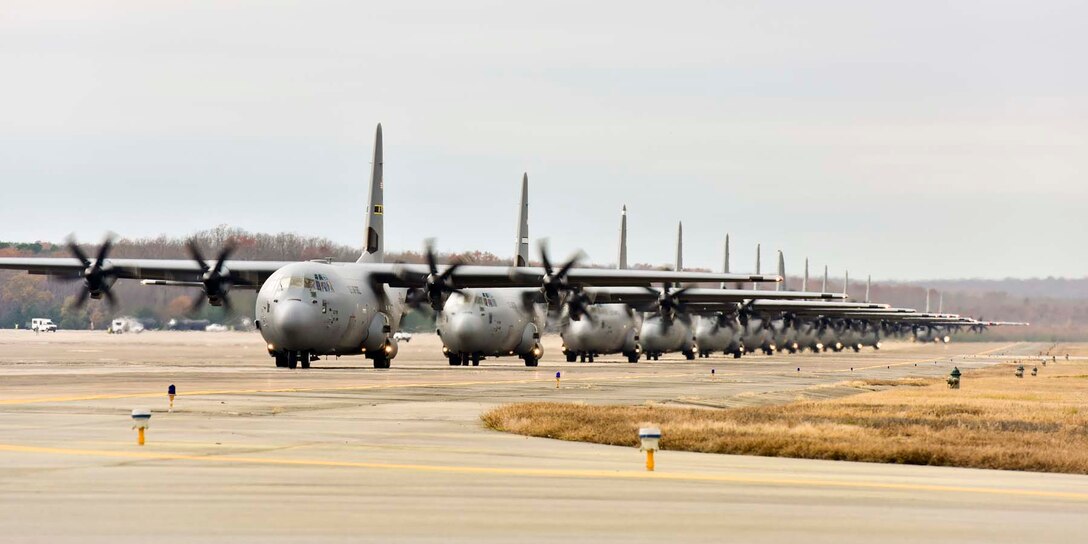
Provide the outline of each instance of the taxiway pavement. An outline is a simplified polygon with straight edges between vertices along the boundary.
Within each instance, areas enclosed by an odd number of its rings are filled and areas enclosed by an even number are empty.
[[[880,352],[684,360],[678,357],[629,365],[618,358],[583,364],[561,362],[557,338],[548,338],[541,367],[525,368],[518,359],[487,360],[478,367],[448,367],[433,336],[422,334],[403,346],[391,370],[375,370],[360,358],[319,361],[309,370],[274,369],[258,335],[243,333],[151,333],[111,336],[100,333],[0,331],[0,534],[4,542],[214,542],[373,541],[448,542],[662,542],[919,542],[1073,542],[1088,528],[1088,476],[659,452],[656,472],[647,473],[637,449],[529,438],[488,431],[479,422],[479,413],[500,403],[530,400],[727,407],[853,394],[855,379],[946,375],[953,365],[968,369],[1003,362],[1002,356],[1037,353],[1040,345],[956,343],[945,346],[890,343]],[[143,406],[154,410],[145,447],[137,446],[128,413]],[[174,412],[167,412],[166,386],[178,386]]]

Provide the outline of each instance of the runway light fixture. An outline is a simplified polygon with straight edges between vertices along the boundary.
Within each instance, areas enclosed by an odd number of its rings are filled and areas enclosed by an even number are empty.
[[[556,385],[556,389],[560,389],[560,384],[561,372],[557,371],[555,375]]]
[[[655,467],[654,460],[654,452],[658,449],[661,436],[661,432],[659,428],[653,427],[639,428],[640,451],[646,452],[646,467],[647,471],[654,471]]]
[[[169,411],[172,412],[174,401],[176,394],[176,388],[174,384],[170,384],[167,391],[169,402]]]
[[[145,430],[148,428],[151,415],[150,409],[133,409],[131,415],[134,423],[132,428],[138,431],[137,443],[142,447],[145,443]]]

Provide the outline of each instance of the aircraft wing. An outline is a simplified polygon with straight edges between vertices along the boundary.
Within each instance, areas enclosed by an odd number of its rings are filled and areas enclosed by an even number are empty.
[[[844,302],[829,302],[821,300],[769,300],[760,298],[752,301],[751,305],[754,310],[775,311],[798,311],[809,310],[813,311],[832,310],[884,310],[889,308],[888,304]]]
[[[661,271],[653,270],[584,269],[572,268],[565,275],[565,282],[571,286],[587,287],[596,286],[630,287],[647,286],[657,283],[710,283],[733,282],[779,282],[781,278],[775,275]],[[459,288],[540,287],[548,273],[541,267],[503,267],[466,265],[456,267],[450,277],[452,284]],[[430,271],[426,265],[385,264],[372,266],[371,277],[376,281],[394,287],[417,287],[425,284]],[[440,275],[447,270],[449,266],[441,266],[437,268]]]
[[[106,260],[106,266],[113,269],[118,279],[155,280],[183,282],[199,282],[204,272],[194,260],[130,259],[112,259]],[[86,265],[75,258],[0,258],[0,269],[15,270],[24,270],[31,274],[55,276],[65,278],[81,278]],[[278,261],[240,261],[226,261],[225,265],[234,277],[241,279],[234,287],[259,287],[274,271],[290,263]]]
[[[685,304],[703,304],[708,305],[737,303],[744,302],[757,297],[770,297],[780,299],[809,299],[832,300],[843,298],[842,294],[793,291],[765,291],[729,289],[691,288],[678,292],[680,301]],[[651,303],[658,300],[660,294],[644,288],[590,288],[583,289],[589,299],[596,304],[611,303],[625,303],[635,305]]]

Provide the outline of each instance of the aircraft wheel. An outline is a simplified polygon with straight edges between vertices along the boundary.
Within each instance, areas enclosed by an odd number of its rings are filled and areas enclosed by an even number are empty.
[[[697,357],[695,357],[695,353],[691,351],[687,351],[683,352],[684,357],[685,355],[686,360],[693,360]]]
[[[632,353],[627,355],[627,359],[629,363],[638,363],[640,358],[640,354],[636,353]]]
[[[301,351],[303,352],[299,352],[299,358],[300,366],[304,369],[310,368],[310,363],[311,353],[306,351]]]
[[[590,353],[588,356],[588,362],[593,363],[595,359],[595,357],[593,353]]]
[[[373,367],[376,369],[386,369],[390,368],[390,359],[383,357],[373,359]]]
[[[274,354],[275,364],[277,368],[287,368],[288,366],[287,354],[284,352],[278,352]]]
[[[460,354],[451,353],[448,355],[449,365],[452,366],[461,366],[462,362]]]
[[[737,359],[741,358],[742,356],[743,355],[739,352],[734,352],[733,355],[734,358]]]
[[[481,358],[479,354],[473,354],[471,357],[471,362],[472,366],[479,366],[480,361],[480,357]]]
[[[287,367],[291,369],[296,369],[298,364],[298,353],[290,350],[287,354]]]
[[[565,357],[567,362],[572,363],[576,361],[578,356],[577,353],[573,352],[566,352]]]

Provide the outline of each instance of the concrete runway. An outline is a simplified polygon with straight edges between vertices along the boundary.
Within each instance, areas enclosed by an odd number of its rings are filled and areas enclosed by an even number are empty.
[[[1088,525],[1088,477],[1082,476],[660,452],[655,473],[644,471],[642,454],[632,448],[573,443],[508,435],[483,429],[478,414],[499,403],[533,399],[605,403],[660,403],[691,406],[742,406],[859,393],[846,382],[860,378],[946,375],[954,363],[962,369],[992,365],[1004,355],[1035,354],[1041,345],[958,343],[940,347],[893,343],[876,352],[683,361],[678,358],[632,365],[615,358],[587,364],[561,362],[557,338],[548,338],[542,366],[528,370],[516,359],[483,362],[480,367],[448,367],[433,336],[418,336],[403,347],[391,370],[374,370],[361,358],[321,361],[309,370],[274,369],[257,334],[173,333],[109,336],[103,333],[0,331],[0,542],[239,542],[389,541],[586,542],[874,542],[1080,542]],[[146,447],[137,446],[128,413],[139,406],[154,409]],[[167,413],[166,386],[173,383],[180,389],[173,413]],[[555,389],[555,371],[563,373],[560,389]]]

